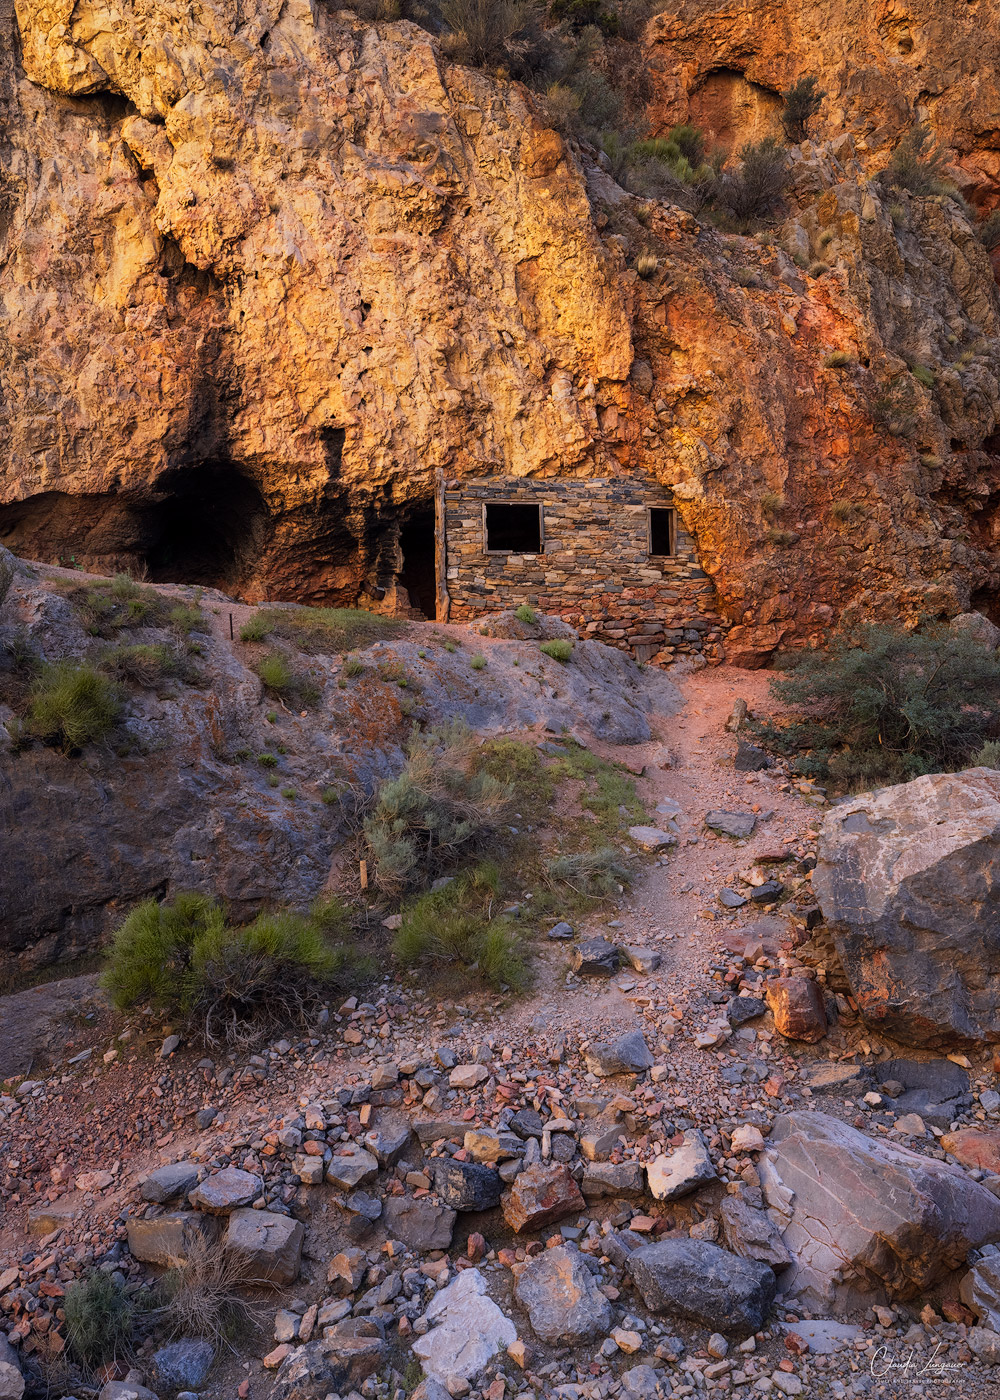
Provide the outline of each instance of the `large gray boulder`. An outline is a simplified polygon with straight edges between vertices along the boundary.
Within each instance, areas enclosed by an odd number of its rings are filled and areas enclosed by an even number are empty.
[[[269,1400],[322,1400],[329,1394],[359,1389],[365,1381],[384,1365],[388,1356],[388,1349],[375,1323],[359,1318],[356,1325],[342,1332],[332,1329],[330,1336],[297,1348],[290,1353],[278,1370]]]
[[[579,1250],[557,1245],[529,1261],[520,1270],[514,1290],[516,1300],[527,1310],[532,1328],[539,1338],[550,1345],[576,1344],[607,1335],[611,1325],[611,1305],[598,1287]]]
[[[131,1253],[139,1261],[176,1268],[184,1264],[192,1252],[213,1245],[220,1229],[220,1222],[213,1217],[194,1211],[175,1211],[152,1218],[129,1219],[127,1223],[128,1246]]]
[[[709,1242],[683,1238],[640,1246],[627,1256],[627,1267],[647,1307],[655,1312],[688,1319],[722,1333],[744,1335],[758,1331],[764,1326],[778,1283],[771,1268],[757,1261],[741,1258]]]
[[[782,1276],[782,1291],[799,1298],[813,1311],[851,1307],[858,1292],[883,1291],[889,1298],[914,1299],[963,1262],[971,1249],[1000,1238],[1000,1200],[957,1167],[885,1140],[876,1140],[830,1116],[816,1112],[796,1112],[778,1117],[757,1165],[765,1198],[794,1262]]]
[[[930,775],[859,797],[828,812],[820,834],[813,888],[830,927],[851,988],[867,1023],[904,1043],[925,1046],[1000,1041],[1000,773],[980,768],[959,773]]]
[[[21,1400],[25,1389],[25,1382],[16,1353],[2,1333],[0,1333],[0,1400]]]
[[[294,1282],[298,1275],[305,1232],[304,1225],[288,1216],[264,1210],[240,1209],[230,1214],[225,1239],[225,1247],[239,1262],[248,1282],[264,1282],[282,1285]]]

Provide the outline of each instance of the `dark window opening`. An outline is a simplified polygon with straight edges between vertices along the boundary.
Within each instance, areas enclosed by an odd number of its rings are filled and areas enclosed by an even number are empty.
[[[541,507],[537,505],[489,503],[485,507],[485,521],[486,551],[491,552],[507,552],[539,554],[542,547],[542,524]]]
[[[435,513],[432,505],[415,511],[401,528],[398,544],[402,555],[402,566],[398,576],[398,583],[407,590],[411,606],[419,610],[428,619],[435,619],[437,598],[435,540]]]
[[[661,508],[651,507],[648,512],[649,516],[649,553],[654,556],[672,556],[675,552],[675,512],[673,508]]]

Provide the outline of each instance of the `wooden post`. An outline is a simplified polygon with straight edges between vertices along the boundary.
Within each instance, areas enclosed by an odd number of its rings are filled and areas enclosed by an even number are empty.
[[[444,472],[440,468],[436,471],[435,484],[435,565],[436,587],[436,621],[446,622],[449,620],[450,600],[447,585],[447,550]]]
[[[230,635],[231,641],[234,640],[234,634],[233,615],[230,611],[229,617]]]
[[[359,868],[360,870],[360,881],[362,890],[368,889],[368,864],[366,860],[361,860]]]

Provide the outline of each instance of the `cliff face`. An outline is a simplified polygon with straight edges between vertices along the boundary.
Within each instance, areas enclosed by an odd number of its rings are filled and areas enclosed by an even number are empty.
[[[729,626],[729,657],[756,664],[781,643],[815,643],[844,614],[914,617],[998,606],[1000,513],[1000,314],[988,257],[965,214],[952,201],[883,194],[869,180],[912,119],[927,115],[960,161],[966,191],[986,207],[995,199],[999,138],[993,3],[926,6],[919,25],[855,8],[685,4],[649,27],[657,124],[693,117],[727,143],[770,129],[778,91],[811,72],[830,93],[812,142],[800,150],[785,225],[766,238],[723,237],[670,205],[633,198],[547,127],[524,89],[445,62],[428,34],[409,24],[371,26],[298,0],[182,7],[132,0],[113,12],[84,0],[19,0],[20,58],[12,18],[5,21],[3,186],[0,537],[24,555],[222,586],[243,596],[392,606],[406,528],[428,529],[434,472],[608,475],[635,467],[674,488]],[[657,257],[651,277],[634,271],[638,252]]]

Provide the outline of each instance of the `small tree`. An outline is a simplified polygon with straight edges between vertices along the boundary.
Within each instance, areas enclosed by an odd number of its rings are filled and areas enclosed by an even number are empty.
[[[798,79],[783,95],[784,107],[781,116],[782,125],[790,141],[797,142],[807,139],[808,131],[808,122],[818,113],[827,93],[818,88],[818,79],[812,75]]]
[[[738,227],[746,228],[754,221],[765,217],[775,209],[788,183],[789,176],[788,157],[775,138],[769,137],[758,143],[747,143],[739,152],[740,165],[738,169],[725,170],[716,182],[711,200],[714,207],[729,215]]]

